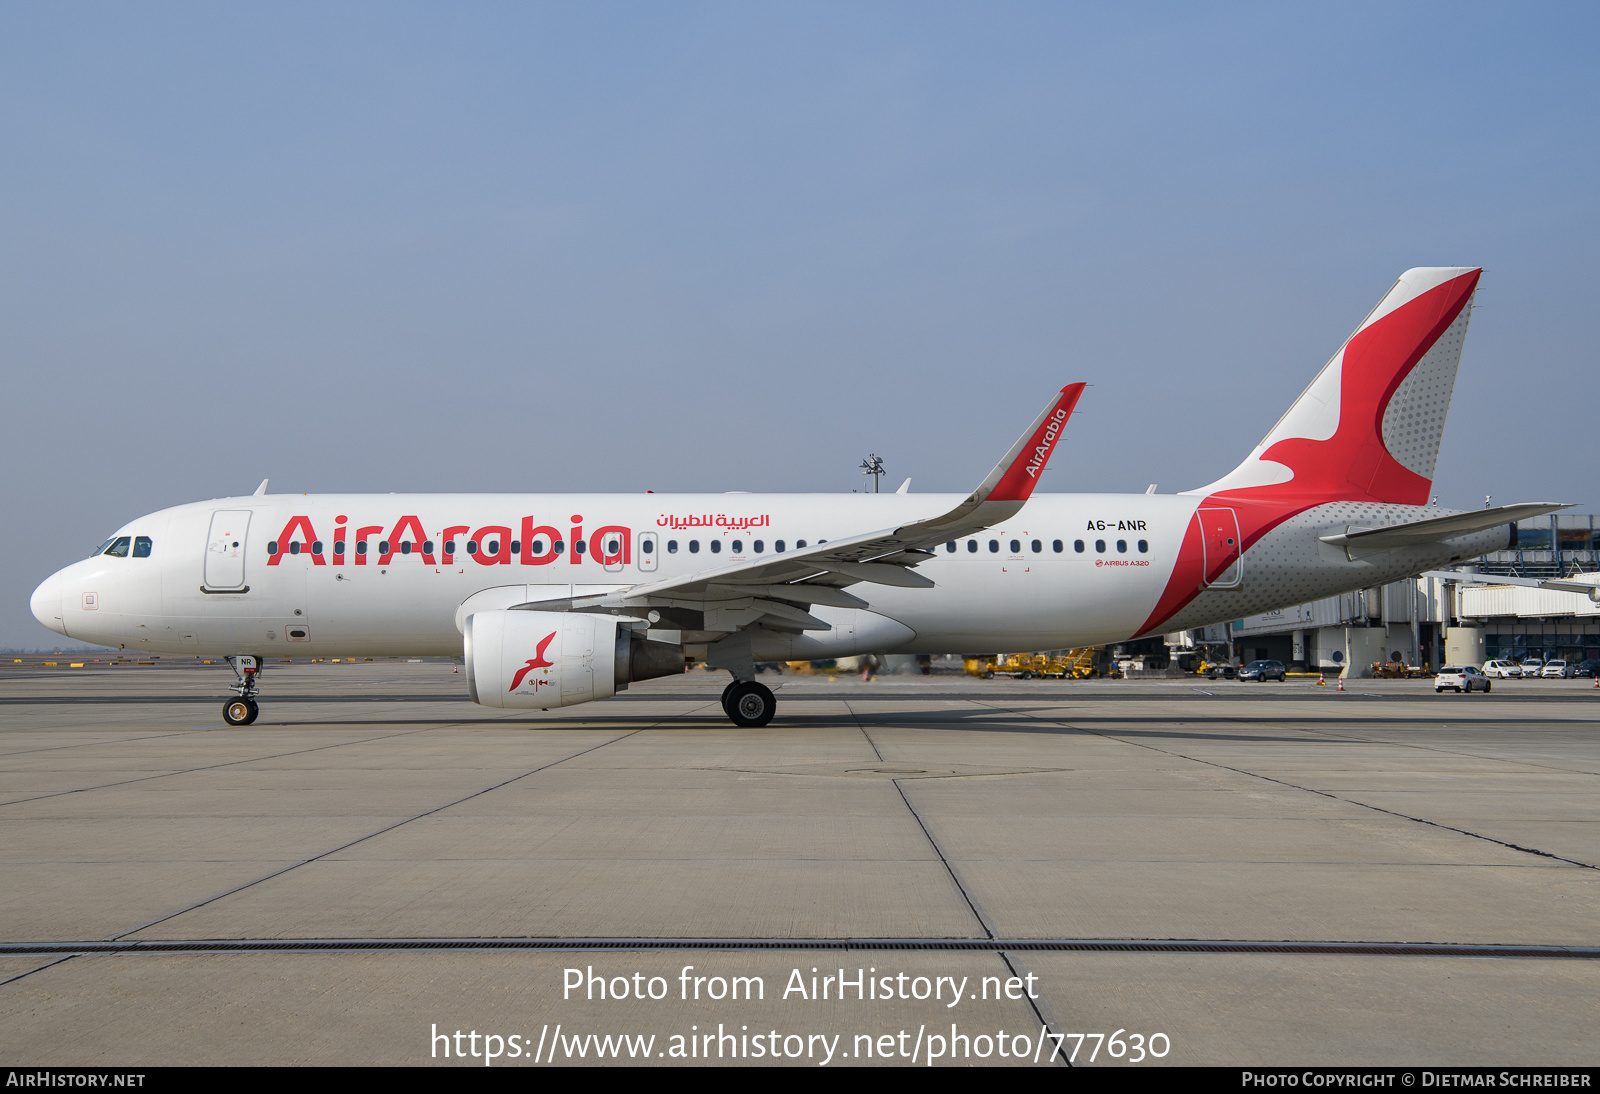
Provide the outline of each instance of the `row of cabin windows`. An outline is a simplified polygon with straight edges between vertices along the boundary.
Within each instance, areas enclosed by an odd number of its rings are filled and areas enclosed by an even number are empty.
[[[124,557],[129,553],[129,537],[119,537],[105,546],[103,554]],[[134,543],[132,551],[134,557],[148,557],[152,546],[149,537],[139,536]],[[532,542],[530,550],[533,556],[542,556],[547,550],[545,539],[539,538]],[[1022,540],[1012,539],[1008,545],[1011,555],[1023,554]],[[500,540],[489,540],[483,547],[490,555],[499,554]],[[558,556],[566,550],[566,543],[558,539],[547,546]],[[618,555],[621,545],[613,539],[604,545],[609,556]],[[732,555],[744,554],[744,542],[735,539],[729,545]],[[412,554],[414,544],[403,540],[396,548],[400,554]],[[988,552],[1000,553],[1002,543],[995,538],[987,541]],[[1095,553],[1107,553],[1107,540],[1098,539],[1093,542]],[[754,554],[765,553],[765,541],[755,540],[750,545]],[[1032,553],[1043,553],[1043,540],[1034,539],[1029,542]],[[1065,547],[1062,539],[1051,540],[1051,551],[1063,554]],[[355,544],[356,555],[368,554],[368,543],[362,539]],[[647,539],[640,543],[641,552],[647,555],[653,553],[654,543]],[[1117,539],[1114,548],[1119,553],[1128,553],[1129,541]],[[300,554],[304,545],[292,541],[286,546],[289,554]],[[978,540],[969,538],[965,547],[970,554],[980,550]],[[480,549],[477,541],[467,540],[466,553],[476,555]],[[586,553],[587,545],[580,538],[572,547],[579,556]],[[323,542],[317,540],[308,546],[311,554],[322,554]],[[688,540],[688,553],[698,553],[701,548],[700,540]],[[722,540],[709,540],[710,553],[722,552]],[[667,553],[678,553],[680,546],[678,540],[667,540]],[[1073,540],[1074,553],[1086,553],[1085,540]],[[1148,540],[1136,540],[1137,553],[1149,553]],[[433,554],[434,542],[429,539],[420,546],[423,554]],[[445,542],[445,554],[456,554],[457,544],[454,540]],[[786,550],[786,541],[777,539],[773,544],[774,552],[781,553]],[[390,541],[380,541],[378,551],[384,554],[392,553]],[[512,554],[520,553],[521,542],[513,539],[508,546]],[[945,543],[946,553],[957,553],[958,547],[956,540]],[[345,542],[334,543],[334,555],[345,555]],[[280,546],[276,541],[268,543],[268,555],[279,553]],[[805,549],[807,541],[803,539],[795,541],[795,549]]]
[[[152,539],[147,536],[138,536],[134,537],[123,536],[111,538],[94,553],[114,557],[130,557],[141,558],[150,557],[153,545]]]
[[[434,541],[428,540],[418,546],[407,540],[393,546],[389,541],[381,541],[376,545],[380,554],[391,554],[391,548],[401,554],[409,554],[418,549],[422,554],[433,554]],[[530,544],[530,553],[535,556],[540,556],[551,550],[558,555],[566,551],[566,542],[557,539],[550,545],[541,537]],[[289,554],[309,553],[322,554],[324,545],[320,540],[307,545],[292,540],[286,547]],[[500,552],[500,540],[491,540],[484,543],[482,549],[492,555]],[[481,548],[476,540],[467,540],[464,546],[468,554],[477,554]],[[355,543],[355,554],[366,555],[369,551],[369,544],[363,540]],[[620,542],[612,540],[605,544],[606,551],[613,556],[620,551]],[[445,554],[452,555],[458,551],[457,540],[444,543]],[[336,542],[333,547],[334,555],[339,556],[346,554],[346,543]],[[587,553],[587,544],[580,539],[574,545],[574,551],[581,555]],[[520,553],[522,542],[513,539],[509,544],[510,553]],[[277,542],[268,542],[268,554],[276,554],[281,548]],[[646,554],[650,545],[645,543]]]
[[[734,540],[729,543],[730,553],[741,556],[744,552],[744,541]],[[764,554],[767,547],[764,540],[753,540],[750,545],[753,554]],[[687,545],[688,553],[698,553],[701,548],[700,540],[688,540]],[[667,540],[666,548],[668,553],[678,553],[680,547],[679,540]],[[723,549],[721,540],[709,540],[709,549],[711,553],[720,553]],[[785,540],[775,540],[772,546],[775,553],[783,553],[787,548]],[[795,549],[804,549],[807,545],[807,541],[802,539],[795,541]],[[648,540],[641,543],[641,549],[648,554],[652,546]],[[828,541],[819,539],[819,545]]]
[[[1008,544],[1010,554],[1014,555],[1023,554],[1022,541],[1013,538]],[[1030,542],[1031,552],[1036,553],[1043,553],[1043,541],[1034,538]],[[977,539],[969,539],[966,544],[966,548],[969,553],[977,553],[980,549]],[[1001,549],[1001,542],[991,538],[988,542],[988,550],[992,553],[999,553]],[[1064,549],[1064,542],[1058,538],[1051,542],[1051,550],[1055,553],[1062,553]],[[1107,549],[1107,540],[1094,540],[1094,550],[1098,553],[1105,553]],[[1128,540],[1118,539],[1116,543],[1116,552],[1125,553],[1129,550]],[[1077,553],[1084,553],[1086,549],[1085,541],[1080,539],[1073,542],[1073,550]],[[1136,544],[1138,553],[1148,553],[1148,540],[1140,539]],[[957,541],[950,541],[945,544],[946,553],[956,553],[958,549]]]

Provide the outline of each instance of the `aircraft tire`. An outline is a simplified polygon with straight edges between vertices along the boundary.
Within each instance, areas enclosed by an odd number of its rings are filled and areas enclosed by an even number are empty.
[[[763,685],[752,681],[737,684],[731,690],[726,707],[729,718],[738,726],[746,728],[758,728],[767,725],[775,715],[776,701],[772,691]]]
[[[259,707],[254,700],[247,698],[240,698],[226,701],[223,710],[223,716],[226,723],[232,726],[244,726],[252,724],[256,719],[259,713]]]
[[[734,716],[730,705],[730,698],[735,687],[740,683],[736,679],[730,681],[722,693],[719,701],[725,713],[731,720]]]

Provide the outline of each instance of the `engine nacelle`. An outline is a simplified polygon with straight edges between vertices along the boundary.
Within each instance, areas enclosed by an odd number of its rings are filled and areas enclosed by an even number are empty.
[[[465,665],[471,699],[481,705],[504,708],[555,708],[605,698],[627,688],[629,682],[682,673],[684,662],[681,647],[646,640],[613,618],[586,614],[509,610],[475,612],[463,622]]]

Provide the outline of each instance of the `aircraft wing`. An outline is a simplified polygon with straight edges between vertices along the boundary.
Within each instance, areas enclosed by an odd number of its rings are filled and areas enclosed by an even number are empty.
[[[861,583],[929,589],[935,582],[914,570],[938,544],[978,532],[1013,517],[1029,499],[1086,384],[1075,382],[1058,393],[976,489],[954,509],[931,518],[695,573],[642,584],[608,594],[518,605],[525,610],[599,611],[641,615],[652,609],[722,610],[722,620],[736,625],[704,629],[732,629],[758,620],[775,629],[826,630],[832,627],[804,610],[814,604],[863,608],[869,603],[844,588]]]
[[[1489,509],[1468,511],[1435,518],[1376,528],[1354,530],[1319,537],[1322,542],[1350,549],[1369,548],[1375,549],[1413,546],[1442,541],[1568,508],[1571,504],[1555,503],[1522,503]]]

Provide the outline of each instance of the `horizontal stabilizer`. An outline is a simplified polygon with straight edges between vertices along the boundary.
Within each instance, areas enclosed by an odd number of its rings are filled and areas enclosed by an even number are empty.
[[[1471,511],[1384,527],[1355,530],[1319,537],[1322,542],[1349,549],[1364,548],[1372,549],[1417,546],[1444,541],[1550,513],[1571,506],[1563,503],[1523,503],[1489,509]]]

